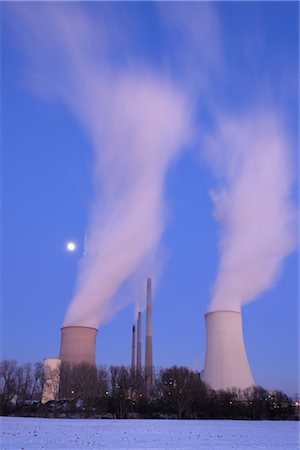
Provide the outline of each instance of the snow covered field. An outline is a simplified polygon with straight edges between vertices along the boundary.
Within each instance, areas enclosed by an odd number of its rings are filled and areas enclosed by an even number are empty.
[[[248,449],[281,449],[286,450],[299,448],[299,422],[239,421],[145,420],[89,420],[21,418],[1,417],[1,449],[116,449],[166,449],[170,450],[209,449],[237,449],[241,450]]]

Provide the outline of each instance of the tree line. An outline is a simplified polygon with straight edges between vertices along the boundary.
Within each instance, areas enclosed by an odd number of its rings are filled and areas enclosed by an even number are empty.
[[[45,373],[42,363],[18,365],[13,359],[0,362],[0,401],[1,415],[35,416],[42,417],[82,417],[127,418],[244,419],[285,419],[296,418],[299,410],[288,396],[281,391],[269,392],[262,387],[255,387],[242,391],[237,389],[215,391],[202,381],[200,374],[185,367],[164,368],[154,372],[153,383],[151,393],[146,392],[144,373],[133,371],[123,366],[101,367],[96,368],[86,364],[71,366],[64,363],[59,369],[51,369]],[[40,403],[45,392],[54,399],[44,404]]]

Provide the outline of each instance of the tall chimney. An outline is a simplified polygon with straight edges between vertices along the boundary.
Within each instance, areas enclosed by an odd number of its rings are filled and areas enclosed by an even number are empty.
[[[61,329],[61,337],[60,358],[62,363],[76,364],[85,363],[95,366],[96,364],[95,350],[96,342],[96,338],[98,330],[94,328],[82,326],[66,326]]]
[[[141,330],[141,312],[138,313],[137,330],[137,372],[142,373],[142,349]]]
[[[248,361],[244,344],[242,325],[242,317],[240,312],[230,311],[216,311],[205,314],[206,326],[206,348],[205,365],[202,376],[203,380],[215,390],[225,390],[235,388],[245,389],[254,385],[254,382]]]
[[[146,316],[146,340],[145,363],[145,375],[146,393],[149,398],[149,396],[151,391],[153,375],[153,368],[152,345],[152,287],[151,278],[147,278],[147,293]]]
[[[133,325],[132,330],[132,354],[131,365],[131,369],[134,374],[135,370],[135,338],[135,325]]]

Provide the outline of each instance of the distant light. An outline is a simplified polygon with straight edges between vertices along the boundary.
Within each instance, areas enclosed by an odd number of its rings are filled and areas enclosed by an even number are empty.
[[[76,250],[77,246],[75,242],[69,241],[71,242],[67,242],[66,247],[67,251],[72,252],[74,252]]]

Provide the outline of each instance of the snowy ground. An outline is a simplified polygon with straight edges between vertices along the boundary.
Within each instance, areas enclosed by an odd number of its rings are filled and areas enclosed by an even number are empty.
[[[239,421],[145,420],[88,420],[23,418],[1,417],[1,450],[12,449],[152,449],[182,450],[219,449],[225,450],[230,449],[268,449],[272,450],[281,449],[285,450],[294,449],[299,449],[299,422]]]

